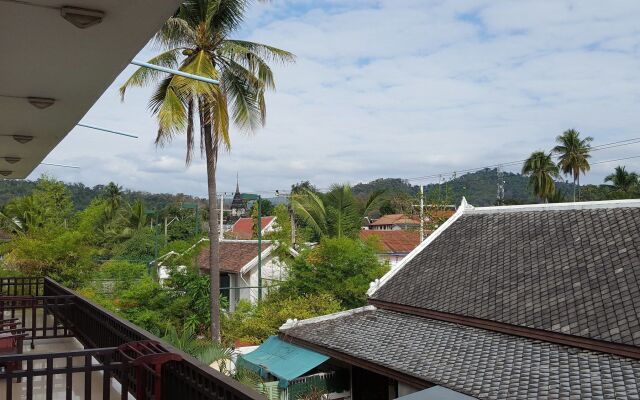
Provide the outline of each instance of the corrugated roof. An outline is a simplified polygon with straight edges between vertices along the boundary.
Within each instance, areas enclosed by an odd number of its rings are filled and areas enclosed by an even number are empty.
[[[640,392],[640,361],[632,359],[489,331],[387,310],[369,310],[336,318],[301,324],[283,331],[281,335],[285,340],[302,341],[369,362],[482,399],[637,399]]]

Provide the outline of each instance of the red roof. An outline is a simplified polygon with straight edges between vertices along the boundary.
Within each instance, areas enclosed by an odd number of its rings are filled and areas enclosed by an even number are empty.
[[[386,225],[419,225],[420,221],[419,217],[415,216],[411,216],[402,214],[387,214],[389,215],[384,215],[369,225],[375,226]]]
[[[233,236],[237,239],[241,239],[245,240],[252,239],[253,235],[253,218],[240,218],[233,226],[231,231]],[[273,216],[268,216],[266,217],[262,217],[262,224],[263,232],[265,227],[276,218]]]
[[[239,273],[242,268],[257,256],[258,250],[257,241],[222,241],[220,244],[220,271],[230,273]],[[198,257],[198,268],[205,270],[209,270],[209,255],[210,253],[209,246],[206,246],[200,253]],[[271,241],[263,241],[262,248],[263,252],[271,245]]]
[[[397,230],[360,230],[360,236],[361,240],[366,241],[372,240],[379,244],[383,253],[404,254],[410,252],[418,246],[420,242],[420,237],[419,232],[415,231]]]
[[[429,215],[435,218],[449,218],[455,214],[456,210],[447,209],[445,210],[436,210],[428,211],[428,215]]]

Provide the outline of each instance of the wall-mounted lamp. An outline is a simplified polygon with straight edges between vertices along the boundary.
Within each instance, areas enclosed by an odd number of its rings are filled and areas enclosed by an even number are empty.
[[[21,157],[11,156],[5,156],[7,157],[2,157],[6,162],[10,164],[14,164],[20,161],[21,161]]]
[[[51,106],[55,103],[56,100],[51,98],[31,97],[27,97],[28,102],[33,106],[39,109],[43,109],[47,108]]]
[[[13,171],[5,170],[0,170],[0,175],[4,176],[8,176],[12,174]]]
[[[60,7],[61,16],[66,20],[75,26],[81,29],[84,29],[94,25],[98,24],[103,21],[104,16],[104,12],[96,10],[85,9],[76,7],[66,6]]]
[[[5,134],[0,134],[0,137],[10,137],[17,142],[21,144],[25,144],[33,140],[34,138],[33,136],[29,135],[13,134],[15,135]]]
[[[29,135],[12,135],[13,139],[17,142],[21,144],[25,144],[32,141],[34,138],[33,136]]]

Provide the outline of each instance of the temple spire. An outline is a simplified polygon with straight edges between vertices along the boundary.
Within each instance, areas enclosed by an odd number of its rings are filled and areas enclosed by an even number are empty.
[[[236,187],[236,193],[239,193],[239,175],[237,171]]]

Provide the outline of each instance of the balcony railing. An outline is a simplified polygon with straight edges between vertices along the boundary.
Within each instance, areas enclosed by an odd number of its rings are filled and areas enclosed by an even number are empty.
[[[78,352],[0,356],[0,362],[15,361],[22,363],[22,370],[10,373],[0,371],[0,382],[9,382],[18,378],[27,379],[27,399],[33,391],[34,377],[45,377],[46,398],[49,399],[54,376],[68,378],[77,372],[84,372],[86,382],[93,371],[102,371],[105,380],[103,385],[113,377],[123,388],[122,398],[136,394],[136,390],[142,382],[147,389],[142,395],[138,394],[137,400],[154,400],[158,397],[151,388],[161,388],[162,399],[203,400],[234,400],[265,399],[261,395],[227,376],[210,368],[194,358],[168,345],[162,344],[170,353],[179,355],[182,361],[170,361],[162,365],[159,376],[160,382],[156,382],[157,377],[148,371],[142,375],[131,368],[126,368],[121,357],[114,353],[115,349],[126,344],[143,341],[161,342],[160,339],[127,321],[119,317],[48,278],[0,278],[0,306],[6,303],[5,312],[16,312],[17,317],[28,323],[24,328],[28,335],[26,340],[44,340],[49,338],[73,336],[84,345],[85,349]],[[91,383],[84,384],[84,399],[91,399]],[[73,357],[84,357],[84,365],[74,366]],[[36,310],[43,310],[42,324],[37,324]],[[9,383],[6,387],[7,396],[16,384]],[[10,296],[20,296],[19,299],[28,299],[31,295],[31,300],[12,300]],[[34,368],[34,363],[44,364],[44,368]],[[12,309],[7,307],[15,303],[19,305]],[[74,382],[66,381],[67,388]],[[95,360],[90,366],[86,360]],[[102,394],[106,396],[106,390],[104,385]],[[35,379],[42,384],[43,379]]]

